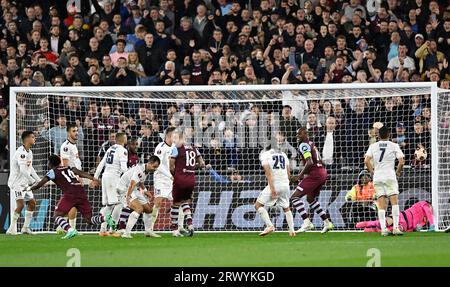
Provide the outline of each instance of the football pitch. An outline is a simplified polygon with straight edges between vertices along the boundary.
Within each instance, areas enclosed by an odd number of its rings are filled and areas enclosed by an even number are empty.
[[[96,266],[176,266],[180,267],[195,266],[259,266],[263,267],[282,266],[349,266],[364,267],[379,251],[380,266],[450,266],[450,234],[442,233],[410,233],[400,237],[382,237],[377,233],[342,233],[336,232],[323,235],[319,233],[300,234],[292,239],[284,232],[261,238],[255,233],[197,233],[191,238],[174,238],[167,234],[162,234],[163,238],[146,238],[141,234],[135,234],[133,239],[127,239],[108,237],[100,237],[96,235],[82,235],[69,240],[61,240],[59,235],[52,234],[8,236],[0,234],[0,266],[49,266],[64,267],[72,257],[75,248],[79,250],[81,267]]]

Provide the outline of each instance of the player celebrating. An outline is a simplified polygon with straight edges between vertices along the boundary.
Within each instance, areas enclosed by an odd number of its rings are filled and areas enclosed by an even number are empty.
[[[261,158],[261,163],[268,181],[268,184],[258,197],[255,206],[256,211],[259,213],[266,225],[265,230],[258,235],[264,236],[274,231],[275,229],[264,206],[270,206],[277,205],[281,206],[284,210],[289,229],[289,236],[295,236],[293,218],[293,216],[289,206],[289,198],[290,190],[289,183],[290,176],[289,160],[286,154],[282,152],[276,147],[262,153]]]
[[[304,167],[297,179],[302,179],[295,190],[291,197],[291,201],[293,206],[299,213],[303,219],[303,223],[301,227],[297,232],[303,232],[314,229],[314,226],[309,218],[308,214],[305,209],[303,201],[300,199],[305,195],[310,208],[320,216],[324,223],[321,233],[325,233],[334,228],[333,223],[328,218],[317,199],[319,197],[321,188],[326,182],[328,174],[326,169],[323,167],[319,153],[313,142],[309,141],[306,128],[303,127],[297,130],[297,139],[300,144],[299,149],[302,159]]]
[[[144,213],[143,218],[146,234],[147,235],[150,224],[150,220],[152,209],[148,200],[150,195],[144,185],[145,181],[150,173],[155,171],[160,164],[159,158],[155,156],[151,156],[147,164],[139,164],[130,169],[122,175],[118,187],[119,194],[126,192],[126,198],[127,206],[131,208],[132,210],[127,222],[125,230],[121,236],[124,238],[132,238],[131,231],[142,213]]]
[[[17,149],[11,161],[11,169],[8,181],[8,186],[13,194],[15,195],[16,203],[16,208],[11,219],[11,224],[6,233],[9,235],[17,235],[17,222],[26,203],[27,207],[24,223],[21,232],[24,234],[33,234],[29,227],[32,218],[36,203],[32,192],[25,189],[30,185],[33,184],[40,179],[33,167],[33,155],[31,148],[35,143],[35,136],[33,132],[29,131],[26,131],[22,133],[21,137],[23,145]]]
[[[179,209],[181,208],[186,220],[188,227],[188,236],[193,236],[192,214],[190,205],[192,201],[192,196],[195,186],[195,168],[205,168],[205,164],[202,157],[199,152],[195,147],[185,144],[184,139],[183,132],[176,130],[174,133],[174,138],[175,146],[172,147],[169,165],[170,171],[174,178],[172,191],[173,203],[171,207],[171,215],[172,225],[171,223],[172,235],[175,237],[179,237],[183,236],[178,229],[178,223]]]
[[[98,179],[104,167],[102,179],[102,204],[105,206],[102,214],[104,215],[112,214],[113,221],[117,222],[119,218],[122,207],[120,196],[117,191],[117,186],[119,182],[121,175],[128,170],[127,164],[128,160],[128,153],[125,147],[127,141],[127,137],[125,133],[116,133],[116,143],[108,149],[96,170],[94,177]],[[106,236],[110,235],[105,228],[107,228],[106,224],[102,224],[99,236]]]
[[[408,232],[419,231],[423,229],[423,227],[427,225],[429,226],[428,231],[435,231],[433,211],[432,207],[430,203],[426,201],[419,201],[404,211],[400,213],[399,218],[399,227],[401,231]],[[364,232],[381,232],[380,226],[381,227],[380,223],[377,219],[376,221],[366,221],[357,223],[356,228],[364,228]],[[389,217],[386,217],[387,228],[392,230],[393,219]]]
[[[79,181],[78,176],[92,180],[91,184],[92,188],[98,186],[98,180],[89,174],[69,166],[61,166],[61,158],[56,155],[50,155],[48,164],[49,170],[47,174],[36,184],[26,189],[31,191],[38,189],[45,185],[48,181],[52,181],[60,188],[63,193],[55,209],[54,216],[56,224],[65,230],[66,234],[62,239],[68,239],[77,235],[77,230],[68,223],[64,218],[71,209],[75,206],[81,213],[86,224],[93,224],[98,225],[104,222],[111,226],[115,226],[116,224],[109,215],[105,217],[101,215],[92,216],[92,208],[88,200],[87,195],[84,189],[83,184]]]
[[[79,133],[78,127],[74,124],[67,124],[67,139],[61,146],[60,151],[60,155],[62,160],[63,166],[69,166],[78,170],[82,170],[81,161],[79,155],[78,149],[76,143],[78,136],[78,131]],[[70,210],[68,214],[68,218],[70,226],[76,228],[76,219],[77,211],[75,207]],[[58,225],[57,232],[65,232]]]
[[[389,141],[389,137],[390,133],[388,128],[384,125],[379,130],[379,141],[371,145],[367,151],[365,157],[365,163],[368,169],[373,175],[373,181],[377,199],[378,213],[382,235],[386,236],[390,234],[386,226],[386,209],[388,204],[387,199],[389,200],[392,205],[393,227],[392,233],[395,235],[401,235],[403,234],[399,227],[399,213],[398,196],[399,192],[397,179],[400,175],[404,165],[404,155],[398,144]],[[397,158],[399,162],[395,172],[395,162]]]

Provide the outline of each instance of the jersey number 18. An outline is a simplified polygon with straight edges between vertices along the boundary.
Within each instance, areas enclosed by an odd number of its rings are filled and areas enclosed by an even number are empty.
[[[186,151],[186,167],[191,167],[195,166],[196,162],[196,153],[193,151]]]

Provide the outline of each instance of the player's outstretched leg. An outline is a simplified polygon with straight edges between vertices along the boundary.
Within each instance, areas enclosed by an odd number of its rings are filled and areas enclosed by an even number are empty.
[[[323,228],[321,232],[321,233],[325,233],[335,228],[332,222],[330,221],[325,212],[322,208],[320,204],[317,199],[316,197],[312,202],[308,203],[310,204],[310,208],[311,210],[319,215],[323,221]]]
[[[180,210],[180,206],[177,204],[173,204],[171,207],[171,225],[172,235],[175,237],[181,237],[183,236],[178,229],[178,219]]]
[[[310,220],[306,211],[305,208],[303,201],[294,193],[290,200],[293,207],[300,215],[302,217],[303,223],[300,229],[297,230],[296,233],[300,233],[315,229],[314,228],[314,226]]]

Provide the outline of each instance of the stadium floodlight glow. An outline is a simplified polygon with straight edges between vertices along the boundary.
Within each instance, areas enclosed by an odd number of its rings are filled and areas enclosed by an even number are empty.
[[[304,125],[310,126],[312,135],[317,128],[321,133],[314,136],[322,153],[326,136],[327,117],[331,115],[340,127],[339,133],[334,132],[333,157],[327,166],[330,177],[320,196],[321,205],[328,213],[338,229],[343,231],[354,230],[354,221],[371,217],[373,209],[372,204],[362,204],[361,212],[355,212],[356,208],[345,200],[345,196],[356,182],[359,173],[363,168],[363,156],[371,140],[373,123],[380,121],[396,129],[398,123],[408,124],[409,132],[414,132],[414,117],[410,120],[404,117],[415,113],[410,104],[413,98],[421,98],[430,109],[431,135],[426,145],[429,160],[419,164],[414,160],[414,147],[407,150],[407,167],[400,180],[400,206],[401,210],[415,200],[429,200],[433,204],[437,230],[445,230],[450,224],[450,167],[448,161],[450,150],[450,134],[442,123],[448,118],[450,125],[450,112],[449,91],[438,90],[436,83],[426,82],[412,83],[394,83],[279,85],[187,86],[80,87],[10,87],[10,157],[20,145],[20,133],[24,130],[32,130],[37,132],[37,142],[33,150],[35,158],[34,166],[40,176],[46,173],[48,155],[53,152],[52,145],[42,132],[54,126],[57,114],[65,114],[68,122],[80,119],[85,138],[78,142],[84,171],[94,168],[99,145],[106,141],[108,128],[115,129],[123,128],[140,137],[147,137],[146,133],[161,136],[162,132],[169,124],[176,125],[184,130],[203,155],[213,166],[214,170],[199,172],[193,203],[193,216],[195,228],[200,231],[260,231],[263,225],[253,206],[255,199],[267,183],[259,164],[259,154],[267,145],[280,141],[289,152],[296,174],[301,166],[296,151],[297,145],[292,136],[295,126],[283,118],[283,106],[291,106],[291,113]],[[35,193],[37,204],[36,215],[31,226],[36,232],[50,232],[54,230],[51,217],[60,192],[50,185]],[[118,127],[92,127],[92,115],[88,112],[90,102],[97,102],[99,111],[102,103],[109,103],[112,115],[117,112]],[[284,215],[276,206],[269,211],[277,230],[286,230]],[[88,194],[96,213],[101,207],[101,192],[89,190]],[[154,230],[169,230],[169,215],[166,210],[159,219]],[[396,112],[386,117],[381,111],[392,98]],[[320,108],[314,117],[308,114],[311,104]],[[96,231],[81,223],[76,229],[87,232]],[[330,103],[332,113],[322,111],[324,102]],[[151,147],[146,146],[144,151],[141,143],[141,153],[152,153]],[[301,224],[300,216],[294,213],[296,226]],[[319,228],[320,218],[314,216],[314,224]],[[16,203],[11,193],[11,213]],[[321,127],[312,126],[318,120]],[[77,110],[82,103],[83,111]],[[159,132],[152,132],[159,127]],[[154,115],[158,120],[152,121]]]

